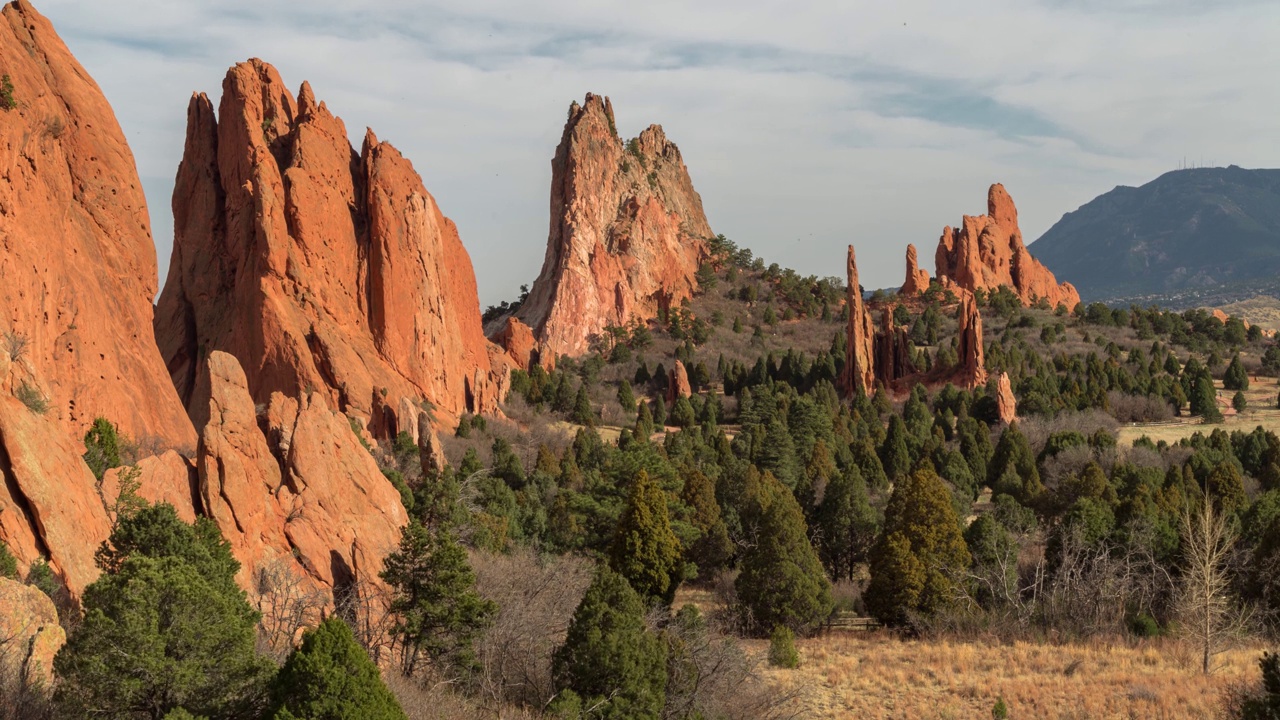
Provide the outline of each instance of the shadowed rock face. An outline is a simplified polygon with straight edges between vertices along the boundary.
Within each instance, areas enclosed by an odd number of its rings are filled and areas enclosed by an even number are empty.
[[[196,435],[171,385],[152,332],[152,301],[157,289],[156,258],[145,201],[132,154],[111,108],[95,82],[71,54],[48,21],[23,0],[0,8],[0,71],[11,79],[15,108],[0,111],[0,309],[0,338],[11,333],[14,358],[8,373],[0,373],[0,391],[7,395],[25,382],[49,401],[48,415],[67,436],[78,441],[96,416],[106,416],[131,437],[190,450]]]
[[[892,388],[897,380],[917,372],[910,355],[906,328],[896,327],[891,306],[886,306],[883,311],[881,329],[875,336],[873,345],[875,362],[874,369],[875,380],[887,388]]]
[[[705,240],[713,236],[677,146],[667,140],[661,126],[653,125],[625,145],[616,133],[612,108],[607,98],[588,94],[581,106],[574,102],[552,165],[549,239],[543,267],[518,315],[553,358],[561,354],[578,355],[588,351],[592,338],[609,326],[622,326],[634,319],[650,320],[662,309],[691,296],[696,288],[695,273],[707,253]]]
[[[970,293],[962,293],[958,317],[958,352],[960,364],[960,372],[955,381],[957,385],[969,390],[986,383],[988,375],[985,368],[982,323],[981,316],[974,298]]]
[[[1070,310],[1081,301],[1079,295],[1070,283],[1058,283],[1051,272],[1031,256],[1024,245],[1018,223],[1016,206],[1001,184],[991,185],[988,198],[988,214],[979,216],[964,216],[961,228],[945,228],[939,242],[935,257],[936,274],[944,286],[953,285],[971,292],[980,289],[988,291],[1004,286],[1010,287],[1027,306],[1039,299],[1046,299],[1052,308],[1062,303]]]
[[[847,357],[842,382],[846,394],[851,395],[855,393],[868,394],[873,392],[876,379],[874,346],[875,340],[875,329],[870,313],[863,300],[857,271],[854,247],[849,244],[847,252],[847,293],[846,302],[848,310],[847,341]]]
[[[329,406],[364,419],[377,437],[416,428],[416,417],[401,417],[401,408],[429,403],[444,416],[496,411],[508,378],[506,354],[483,338],[474,271],[453,223],[444,217],[407,158],[368,131],[359,154],[349,145],[345,126],[303,83],[296,102],[273,67],[255,58],[228,70],[217,118],[207,96],[196,93],[189,103],[186,144],[174,191],[175,238],[172,265],[156,311],[156,336],[172,379],[197,426],[207,419],[207,407],[194,399],[214,350],[229,352],[242,364],[253,400],[265,404],[276,391],[291,397],[319,391]]]

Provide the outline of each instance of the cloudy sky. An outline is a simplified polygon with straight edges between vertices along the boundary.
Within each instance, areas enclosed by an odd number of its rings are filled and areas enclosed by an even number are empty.
[[[818,276],[842,274],[844,245],[855,243],[865,287],[901,284],[905,244],[915,242],[929,268],[941,227],[985,211],[986,187],[1003,181],[1018,205],[1025,237],[1036,238],[1065,213],[1119,184],[1140,185],[1183,162],[1280,168],[1280,88],[1271,76],[1280,63],[1280,4],[1271,0],[923,0],[829,2],[525,0],[250,1],[234,0],[34,0],[107,94],[133,149],[149,200],[163,279],[172,238],[169,198],[183,143],[186,102],[194,89],[217,96],[227,66],[253,56],[272,62],[294,89],[305,79],[346,124],[357,145],[367,125],[410,157],[445,213],[456,221],[476,268],[483,305],[512,297],[538,274],[547,238],[550,164],[570,102],[590,91],[612,97],[620,133],[628,137],[657,122],[680,147],[713,227],[772,261]]]

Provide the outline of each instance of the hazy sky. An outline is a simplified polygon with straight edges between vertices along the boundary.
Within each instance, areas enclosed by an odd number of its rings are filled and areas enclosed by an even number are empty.
[[[186,102],[194,89],[218,97],[226,68],[251,56],[274,63],[291,89],[307,79],[359,144],[367,125],[409,157],[446,214],[456,221],[476,268],[482,305],[512,297],[538,274],[547,239],[550,163],[569,105],[589,91],[611,96],[621,135],[631,137],[651,123],[661,123],[683,153],[713,228],[767,258],[806,274],[841,275],[845,245],[855,243],[865,287],[900,285],[906,243],[915,242],[928,268],[942,227],[984,211],[987,185],[1003,181],[1019,207],[1025,237],[1036,238],[1065,213],[1119,184],[1137,185],[1188,162],[1280,167],[1280,88],[1272,77],[1280,62],[1280,3],[1269,0],[898,0],[894,2],[602,1],[594,0],[347,1],[207,0],[34,0],[110,99],[135,154],[150,206],[163,279],[172,240],[170,194],[183,143]]]

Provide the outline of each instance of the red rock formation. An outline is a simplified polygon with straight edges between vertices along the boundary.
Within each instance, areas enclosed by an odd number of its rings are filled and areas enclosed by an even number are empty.
[[[930,282],[929,271],[918,268],[917,250],[913,244],[908,244],[906,252],[906,279],[900,291],[902,295],[910,296],[922,294],[929,289]]]
[[[42,557],[76,598],[100,574],[94,560],[95,549],[110,535],[110,524],[93,475],[81,457],[83,447],[71,439],[53,417],[34,412],[14,397],[0,394],[0,511],[0,537],[24,568]]]
[[[955,384],[970,390],[987,382],[987,372],[985,368],[982,322],[980,313],[974,298],[969,292],[963,292],[957,318],[959,323],[958,336],[958,352],[960,364],[960,371]]]
[[[864,303],[856,265],[854,247],[849,244],[847,254],[847,293],[846,302],[848,314],[846,361],[842,381],[846,396],[856,393],[867,394],[873,392],[876,377],[874,365],[874,344],[875,332],[871,317]]]
[[[19,679],[29,685],[38,684],[43,687],[50,687],[53,680],[53,658],[66,641],[66,635],[59,622],[56,608],[52,600],[36,587],[0,577],[0,640],[4,641],[0,653],[0,677],[6,680]]]
[[[408,521],[397,491],[381,473],[371,454],[363,447],[345,417],[328,409],[326,393],[316,392],[294,399],[275,392],[265,413],[266,437],[262,431],[244,372],[233,356],[214,350],[206,362],[205,382],[194,400],[205,404],[209,420],[202,431],[198,448],[199,492],[204,512],[216,522],[242,566],[236,580],[252,594],[259,571],[281,567],[327,590],[336,591],[356,583],[377,583],[383,558],[398,546],[399,528]]]
[[[1016,207],[1002,185],[996,184],[989,189],[987,216],[964,216],[961,228],[944,228],[935,256],[935,270],[940,281],[972,292],[978,289],[992,290],[1002,285],[1010,287],[1027,306],[1042,298],[1054,307],[1062,303],[1072,310],[1080,301],[1078,293],[1070,283],[1058,283],[1052,273],[1032,257],[1025,247],[1018,224]]]
[[[691,397],[692,391],[687,371],[685,366],[678,358],[668,372],[667,395],[666,399],[669,407],[673,407],[677,399]]]
[[[111,469],[105,473],[101,486],[102,500],[108,508],[113,508],[119,499],[122,478],[131,478],[137,485],[134,492],[140,498],[152,504],[167,503],[174,507],[179,518],[188,523],[194,523],[197,515],[195,503],[198,496],[194,464],[176,452],[170,451],[161,455],[144,458],[136,464],[136,471],[129,467]]]
[[[998,380],[998,389],[996,397],[999,418],[1001,422],[1007,425],[1016,420],[1016,401],[1008,374],[1002,372]]]
[[[541,365],[548,370],[554,367],[554,357],[544,357],[539,344],[535,338],[531,329],[516,317],[509,316],[502,320],[501,327],[492,339],[507,352],[516,367],[527,371],[535,365]]]
[[[891,388],[896,381],[917,371],[910,356],[906,329],[897,327],[894,320],[891,306],[887,306],[883,309],[882,324],[874,339],[874,362],[873,371],[875,380],[887,388]]]
[[[229,351],[244,367],[252,399],[265,404],[277,391],[289,396],[319,392],[328,406],[367,419],[371,431],[379,438],[416,427],[416,418],[400,418],[405,399],[414,407],[429,401],[443,416],[496,411],[507,380],[506,355],[483,338],[474,271],[453,223],[444,217],[407,158],[368,131],[359,154],[350,146],[345,125],[303,84],[296,102],[273,67],[256,59],[232,67],[224,81],[218,119],[207,96],[194,94],[189,105],[186,145],[174,192],[175,238],[172,265],[156,311],[156,336],[174,383],[198,426],[208,411],[197,398],[211,350]]]
[[[7,394],[25,383],[49,400],[48,417],[57,421],[64,435],[79,440],[96,416],[106,416],[133,439],[153,438],[170,447],[193,447],[196,435],[168,379],[151,330],[152,304],[157,288],[156,258],[145,201],[132,154],[113,112],[97,85],[64,45],[49,22],[25,0],[18,0],[0,9],[0,70],[12,82],[15,108],[0,110],[0,337],[16,357],[13,370],[0,376],[0,390]]]
[[[581,355],[606,327],[655,318],[661,308],[680,303],[696,290],[695,272],[707,254],[705,241],[712,233],[681,156],[660,127],[654,124],[624,146],[615,129],[613,110],[607,98],[588,94],[582,106],[574,102],[552,165],[551,216],[548,247],[540,274],[517,316],[529,326],[550,355]]]

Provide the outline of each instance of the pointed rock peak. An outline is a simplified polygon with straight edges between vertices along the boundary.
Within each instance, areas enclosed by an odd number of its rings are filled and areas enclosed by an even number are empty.
[[[379,141],[376,135],[372,129],[367,127],[362,146],[361,157],[367,159],[370,157],[373,150],[378,147]]]
[[[314,94],[309,82],[304,81],[301,86],[298,95],[298,107],[299,117],[305,117],[310,115],[316,111],[317,105]]]
[[[597,127],[607,127],[609,132],[616,137],[616,125],[612,106],[609,98],[591,93],[587,93],[581,106],[576,101],[571,104],[569,116],[564,132],[566,138],[580,127],[587,130]]]
[[[906,277],[900,293],[908,296],[922,294],[928,290],[930,282],[928,270],[919,269],[916,246],[909,244],[906,251]]]
[[[1012,232],[1018,232],[1018,215],[1016,207],[1011,197],[1002,184],[996,183],[989,188],[988,197],[988,216],[1002,227]]]

